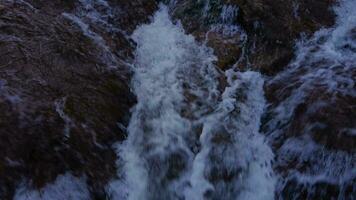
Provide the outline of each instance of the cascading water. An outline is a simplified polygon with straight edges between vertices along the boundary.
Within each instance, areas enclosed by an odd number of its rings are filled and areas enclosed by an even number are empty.
[[[111,185],[110,191],[117,190],[116,199],[237,199],[274,199],[274,176],[271,167],[273,153],[264,141],[263,136],[259,134],[260,118],[264,110],[265,103],[263,95],[263,79],[259,73],[253,72],[242,73],[231,70],[223,74],[212,64],[215,58],[210,49],[197,43],[192,36],[185,34],[183,28],[178,24],[172,24],[166,7],[162,6],[156,14],[151,24],[141,26],[133,33],[133,38],[137,44],[135,68],[135,73],[132,83],[134,91],[137,95],[138,103],[133,110],[132,118],[128,129],[129,135],[127,141],[117,149],[124,165],[119,171],[123,180]],[[221,91],[221,80],[222,76],[227,76],[227,84],[225,91]]]
[[[322,142],[318,143],[311,135],[315,129],[324,130],[327,126],[319,121],[311,120],[307,117],[299,122],[296,116],[300,109],[300,105],[306,102],[311,103],[306,112],[310,115],[329,105],[337,105],[339,98],[355,99],[356,23],[356,0],[342,0],[336,8],[337,22],[334,27],[320,30],[310,39],[298,43],[296,57],[286,70],[267,80],[259,73],[250,71],[243,72],[233,69],[222,72],[213,64],[216,59],[211,49],[195,41],[194,37],[186,34],[181,25],[172,23],[166,6],[161,6],[154,17],[152,23],[138,27],[131,37],[137,44],[132,88],[137,97],[138,103],[132,110],[132,117],[127,130],[129,134],[126,141],[117,145],[118,161],[118,179],[109,184],[107,190],[109,200],[156,200],[185,199],[189,200],[218,199],[266,200],[271,199],[318,199],[322,197],[342,200],[355,198],[356,156],[354,151],[347,151],[337,146],[336,150],[325,146]],[[81,6],[79,13],[73,14],[66,13],[62,15],[79,26],[85,35],[101,47],[101,56],[109,68],[117,64],[102,37],[90,29],[91,22],[104,31],[117,31],[107,23],[112,14],[106,1],[80,0]],[[68,173],[59,177],[51,184],[38,191],[32,190],[23,184],[17,189],[14,200],[91,199],[90,194],[84,178],[77,178]],[[247,37],[240,28],[232,23],[231,19],[236,17],[239,8],[227,4],[222,9],[219,22],[210,26],[211,31],[221,31],[226,35],[241,34],[243,40]],[[267,105],[263,89],[264,83],[266,88],[275,88],[278,97],[275,103]],[[354,125],[342,127],[341,133],[355,137],[355,129]],[[293,123],[304,122],[302,133],[294,133],[292,129],[299,127]],[[62,118],[66,118],[60,101],[56,108]],[[2,92],[13,102],[18,101],[18,97]],[[296,2],[294,15],[298,17],[299,6]],[[261,122],[261,117],[265,112],[268,106],[266,119]],[[320,99],[309,95],[319,91]],[[6,82],[0,83],[0,90],[5,90]],[[209,10],[210,1],[206,1],[205,12]],[[350,109],[355,109],[355,104],[350,103]],[[267,142],[274,148],[274,155]],[[260,135],[260,123],[264,129]],[[334,192],[337,196],[326,196]],[[275,156],[276,162],[271,163]],[[171,6],[177,1],[171,1]]]
[[[274,167],[280,171],[280,176],[277,186],[278,199],[355,199],[356,191],[355,185],[356,177],[356,167],[355,140],[355,123],[351,110],[355,110],[356,94],[355,86],[356,74],[356,0],[341,0],[334,10],[337,16],[336,23],[334,27],[317,31],[311,39],[301,41],[297,45],[296,58],[285,70],[267,82],[266,88],[271,88],[276,95],[275,103],[271,105],[268,112],[267,121],[263,128],[271,144],[275,146],[276,162]]]

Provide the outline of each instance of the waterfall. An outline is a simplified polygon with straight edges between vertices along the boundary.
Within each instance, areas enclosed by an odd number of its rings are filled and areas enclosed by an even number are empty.
[[[132,35],[133,40],[137,43],[136,57],[132,87],[137,97],[138,102],[132,111],[132,116],[128,129],[129,135],[127,140],[118,147],[118,154],[124,164],[119,172],[124,179],[111,186],[111,191],[116,189],[116,199],[128,198],[132,200],[151,199],[273,199],[275,178],[270,165],[274,155],[259,132],[260,118],[264,110],[265,104],[263,93],[263,78],[258,72],[239,72],[232,70],[223,73],[216,68],[212,62],[216,59],[211,49],[197,43],[191,35],[185,34],[181,25],[172,23],[166,7],[162,5],[155,15],[152,23],[140,26]],[[226,76],[226,88],[220,86]]]

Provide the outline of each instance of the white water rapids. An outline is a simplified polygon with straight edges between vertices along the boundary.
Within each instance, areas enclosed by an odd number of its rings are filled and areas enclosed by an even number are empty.
[[[227,86],[223,91],[219,91],[219,81],[224,74],[218,71],[212,63],[215,59],[211,49],[197,43],[192,36],[185,34],[183,28],[178,24],[173,24],[171,20],[166,7],[162,6],[155,15],[152,23],[138,28],[132,36],[137,44],[135,68],[135,74],[132,81],[133,89],[137,96],[138,102],[134,109],[128,130],[129,134],[127,141],[119,148],[119,154],[125,164],[122,170],[124,183],[116,185],[122,185],[120,191],[126,191],[125,195],[121,194],[117,199],[127,198],[131,200],[154,199],[258,199],[268,200],[274,198],[274,178],[271,166],[273,154],[263,137],[259,134],[260,118],[264,110],[265,104],[263,93],[263,79],[258,72],[248,72],[242,73],[231,70],[226,72]]]

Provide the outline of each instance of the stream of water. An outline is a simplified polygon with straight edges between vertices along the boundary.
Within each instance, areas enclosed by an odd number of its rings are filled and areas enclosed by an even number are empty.
[[[221,72],[212,64],[215,59],[211,49],[197,43],[192,36],[186,34],[180,24],[172,23],[166,7],[162,5],[155,15],[152,23],[139,27],[133,34],[133,38],[137,44],[135,68],[135,74],[132,81],[134,91],[137,96],[138,103],[133,110],[133,114],[128,128],[129,136],[126,142],[119,148],[119,152],[125,164],[123,170],[125,184],[121,185],[128,188],[119,191],[127,191],[126,197],[131,200],[148,199],[237,199],[273,199],[275,179],[270,165],[274,155],[259,131],[260,119],[265,107],[263,88],[264,79],[258,72],[236,72],[232,70]],[[226,89],[219,89],[219,82],[223,76],[227,77]]]

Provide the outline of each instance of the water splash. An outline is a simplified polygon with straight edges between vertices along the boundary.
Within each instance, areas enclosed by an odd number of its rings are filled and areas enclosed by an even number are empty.
[[[271,162],[273,158],[273,154],[271,150],[264,140],[263,136],[259,135],[260,118],[264,110],[265,101],[263,94],[263,80],[260,74],[256,72],[236,72],[230,70],[226,72],[229,87],[227,87],[222,95],[222,100],[218,105],[215,111],[205,119],[200,140],[202,147],[201,151],[197,155],[194,163],[193,174],[199,174],[200,176],[192,176],[191,181],[193,186],[190,190],[190,199],[204,199],[204,195],[198,195],[203,191],[209,191],[205,194],[205,198],[212,199],[240,199],[244,200],[253,199],[274,199],[274,185],[275,181],[273,171],[271,167]],[[204,179],[204,174],[209,181],[211,185],[207,185],[205,189],[199,180]]]
[[[124,166],[120,166],[119,176],[124,178],[110,185],[109,191],[125,191],[125,195],[117,195],[114,199],[126,198],[131,199],[233,199],[237,197],[241,199],[274,199],[274,176],[271,168],[272,152],[259,133],[260,118],[264,109],[263,84],[263,78],[257,72],[250,72],[242,73],[229,71],[224,74],[215,68],[212,62],[216,60],[211,49],[197,43],[192,36],[185,34],[180,24],[173,24],[165,6],[161,6],[159,11],[155,15],[152,23],[138,28],[132,36],[137,44],[135,70],[132,85],[137,96],[138,102],[134,109],[128,130],[129,134],[127,141],[118,147],[118,154]],[[219,84],[224,75],[229,79],[225,91],[221,89]],[[120,192],[114,192],[113,197]]]

